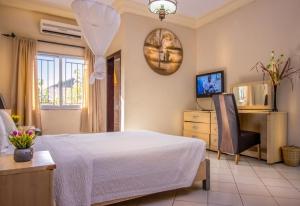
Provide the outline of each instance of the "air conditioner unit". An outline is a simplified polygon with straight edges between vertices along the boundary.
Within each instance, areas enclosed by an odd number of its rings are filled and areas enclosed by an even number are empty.
[[[49,20],[41,19],[40,24],[40,32],[43,34],[54,35],[64,37],[80,39],[82,38],[81,28],[80,30],[79,26],[63,23]]]

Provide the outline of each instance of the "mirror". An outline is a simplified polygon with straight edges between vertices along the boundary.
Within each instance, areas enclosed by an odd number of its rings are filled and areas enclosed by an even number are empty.
[[[264,109],[271,110],[272,108],[272,90],[271,83],[267,81],[263,81],[265,82],[261,82],[243,83],[234,85],[231,87],[231,91],[235,96],[236,101],[238,109]]]

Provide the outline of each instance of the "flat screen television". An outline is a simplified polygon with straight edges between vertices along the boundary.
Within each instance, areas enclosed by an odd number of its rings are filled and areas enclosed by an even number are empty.
[[[224,92],[224,71],[218,71],[216,72],[208,73],[204,74],[200,74],[196,76],[196,94],[197,98],[199,98],[210,97],[215,94],[219,94]]]

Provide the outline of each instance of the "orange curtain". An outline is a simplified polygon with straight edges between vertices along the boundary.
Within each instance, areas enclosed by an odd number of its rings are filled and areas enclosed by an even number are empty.
[[[36,42],[35,40],[20,38],[15,38],[13,41],[13,48],[14,52],[13,57],[14,64],[13,69],[12,90],[11,97],[12,109],[13,113],[20,115],[21,119],[20,123],[24,125],[29,126],[41,127],[41,119],[39,102],[38,93],[38,83],[36,63]]]
[[[103,102],[101,92],[102,94],[101,87],[102,81],[96,80],[94,84],[92,85],[89,84],[89,78],[93,71],[94,73],[94,67],[95,57],[91,50],[87,47],[85,50],[85,62],[84,85],[84,101],[81,114],[81,132],[91,132],[95,133],[99,132],[103,132],[105,131],[104,124],[103,116],[104,116],[103,112],[102,103]]]

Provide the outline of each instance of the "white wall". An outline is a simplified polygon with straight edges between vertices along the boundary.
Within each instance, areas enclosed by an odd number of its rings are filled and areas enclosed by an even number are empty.
[[[231,84],[251,81],[262,80],[262,76],[254,71],[250,71],[250,68],[259,60],[267,63],[271,51],[274,50],[280,54],[282,53],[292,57],[294,61],[294,65],[300,67],[300,23],[299,25],[300,13],[299,11],[300,5],[300,0],[258,0],[241,9],[220,19],[197,30],[197,72],[201,73],[224,67],[226,72],[226,83],[228,92]],[[298,129],[300,121],[300,80],[294,86],[294,91],[292,91],[289,82],[283,82],[279,90],[279,110],[288,112],[289,118],[288,124],[289,128],[288,133],[289,137],[288,140],[289,144],[294,144],[300,146],[300,130]],[[207,104],[207,101],[202,101],[203,105]]]
[[[128,14],[122,15],[123,33],[123,41],[121,46],[122,50],[122,66],[124,90],[125,106],[125,130],[141,129],[145,129],[180,135],[182,131],[183,110],[193,107],[194,103],[194,83],[196,63],[196,31],[191,29],[171,24],[162,23],[158,20],[154,20],[149,18]],[[154,29],[160,27],[167,28],[173,31],[179,38],[182,44],[184,52],[183,62],[179,70],[175,73],[169,76],[163,76],[153,72],[147,64],[143,52],[143,47],[146,36]]]

